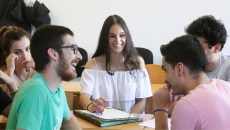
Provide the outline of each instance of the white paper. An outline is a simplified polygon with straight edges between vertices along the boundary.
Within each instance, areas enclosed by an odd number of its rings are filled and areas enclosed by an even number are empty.
[[[148,121],[147,121],[140,124],[137,125],[144,126],[154,128],[155,128],[155,119],[153,119]],[[171,128],[171,119],[168,119],[168,128]]]
[[[99,117],[103,119],[107,119],[122,118],[128,118],[129,116],[132,117],[137,117],[133,115],[131,115],[130,114],[131,113],[127,113],[123,111],[114,109],[112,108],[104,108],[104,113],[103,111],[101,116],[101,113],[93,113],[89,111],[85,110],[79,110],[81,111],[88,114],[98,117]]]

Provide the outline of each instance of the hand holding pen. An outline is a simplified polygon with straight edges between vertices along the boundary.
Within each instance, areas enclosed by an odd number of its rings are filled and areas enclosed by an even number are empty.
[[[104,107],[103,107],[105,102],[107,101],[103,98],[105,97],[101,97],[99,98],[94,100],[92,104],[92,105],[89,106],[89,110],[92,112],[102,113],[100,114],[102,115],[103,110],[104,112]]]

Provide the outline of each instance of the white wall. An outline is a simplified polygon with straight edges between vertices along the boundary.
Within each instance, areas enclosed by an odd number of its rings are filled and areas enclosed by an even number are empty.
[[[50,9],[51,23],[55,25],[60,25],[68,27],[75,33],[75,39],[80,47],[84,48],[88,53],[90,59],[96,48],[99,36],[100,31],[102,27],[104,20],[110,15],[116,14],[121,16],[126,22],[131,33],[132,38],[136,47],[142,47],[150,49],[153,53],[154,57],[154,64],[161,64],[160,46],[167,43],[175,38],[184,34],[184,28],[194,20],[203,15],[213,15],[217,19],[221,19],[230,35],[230,0],[37,0],[42,3],[43,3]],[[227,42],[222,52],[229,53],[230,55],[230,44],[227,39]]]

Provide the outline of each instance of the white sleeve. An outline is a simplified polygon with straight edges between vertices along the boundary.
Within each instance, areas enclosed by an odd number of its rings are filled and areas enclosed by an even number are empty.
[[[142,69],[138,72],[137,79],[137,87],[136,91],[135,98],[144,98],[151,97],[152,95],[151,86],[149,77],[148,73],[146,69]]]
[[[93,71],[89,69],[85,69],[82,74],[81,83],[81,93],[87,93],[91,95],[93,94],[94,84],[95,84],[94,81],[95,83],[94,75]]]

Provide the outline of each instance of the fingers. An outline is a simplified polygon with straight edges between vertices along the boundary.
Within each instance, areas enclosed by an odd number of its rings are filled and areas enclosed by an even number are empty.
[[[100,113],[104,111],[104,107],[103,107],[105,102],[107,101],[103,98],[105,97],[100,97],[99,99],[95,99],[93,103],[92,104],[91,108],[91,112],[95,112]]]
[[[35,69],[34,65],[34,61],[33,60],[31,61],[25,61],[27,62],[24,61],[20,63],[23,64],[26,71],[27,72],[29,72],[30,68]]]
[[[30,70],[30,68],[25,68],[26,72],[29,72]]]
[[[13,53],[11,53],[7,58],[7,59],[18,60],[18,56]]]
[[[100,98],[105,104],[106,102],[106,101],[104,97],[102,96]]]
[[[94,102],[92,103],[92,107],[91,107],[94,113],[95,112],[100,113],[104,111],[104,107],[101,105],[98,104],[100,103]]]

